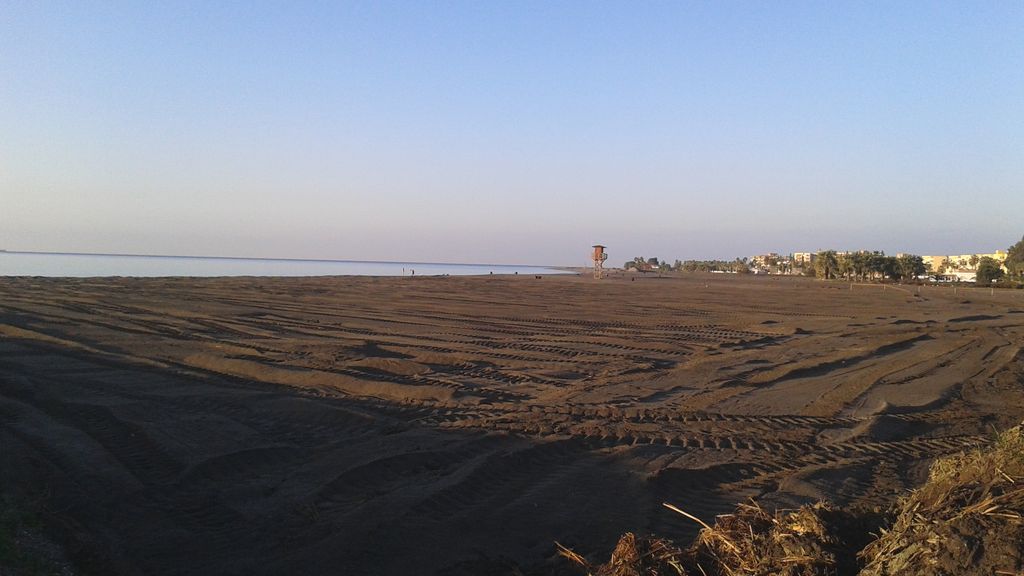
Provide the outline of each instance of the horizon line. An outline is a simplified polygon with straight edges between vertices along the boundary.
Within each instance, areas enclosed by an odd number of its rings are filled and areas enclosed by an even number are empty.
[[[12,250],[0,249],[0,253],[15,254],[91,256],[137,257],[146,258],[214,259],[231,260],[291,261],[298,262],[338,262],[373,264],[412,264],[458,266],[492,266],[546,268],[573,268],[566,265],[525,264],[470,263],[464,262],[438,262],[387,260],[366,260],[315,258],[271,257],[217,256],[189,255],[121,253],[51,251],[26,250]]]

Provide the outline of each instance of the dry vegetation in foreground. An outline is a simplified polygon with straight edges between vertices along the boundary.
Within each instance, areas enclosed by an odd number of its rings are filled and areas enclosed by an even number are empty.
[[[824,502],[770,514],[755,503],[740,505],[734,513],[718,517],[713,527],[672,505],[665,505],[704,526],[691,546],[683,549],[667,539],[637,537],[629,532],[622,537],[608,562],[597,566],[559,544],[560,553],[593,576],[814,576],[977,575],[1024,576],[1024,423],[1001,434],[992,446],[935,461],[925,484],[897,501],[877,538],[869,532],[882,522],[869,514],[842,511]]]

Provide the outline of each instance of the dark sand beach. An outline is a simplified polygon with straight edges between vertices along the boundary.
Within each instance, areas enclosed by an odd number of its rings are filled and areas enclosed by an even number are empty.
[[[851,285],[794,278],[695,275],[669,278],[495,277],[456,278],[0,279],[0,490],[40,505],[48,529],[85,573],[122,574],[477,574],[552,563],[555,539],[584,554],[605,554],[625,531],[688,539],[698,525],[661,507],[669,501],[708,521],[752,497],[768,507],[786,507],[825,498],[843,507],[883,508],[923,479],[931,460],[983,442],[1024,418],[1024,295],[1022,291]]]

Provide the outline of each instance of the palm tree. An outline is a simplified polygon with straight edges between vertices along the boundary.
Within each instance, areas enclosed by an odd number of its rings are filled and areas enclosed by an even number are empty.
[[[868,267],[868,254],[863,251],[858,251],[850,254],[854,273],[859,279],[864,280]]]
[[[837,264],[837,272],[839,276],[848,279],[852,274],[854,269],[853,260],[850,254],[841,254],[836,256]]]
[[[818,253],[815,265],[816,274],[818,278],[827,279],[831,279],[835,277],[837,269],[837,258],[835,250],[826,250]]]
[[[867,266],[872,278],[884,278],[887,266],[886,258],[884,252],[874,251],[867,255]]]

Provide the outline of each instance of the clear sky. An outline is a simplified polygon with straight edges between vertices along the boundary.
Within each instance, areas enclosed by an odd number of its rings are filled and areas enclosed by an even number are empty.
[[[723,258],[760,253],[864,248],[929,254],[986,251],[1009,246],[1024,235],[1024,1],[1006,2],[499,2],[47,2],[0,1],[0,249],[581,265],[593,243],[607,244],[614,265],[638,255],[668,258]]]

